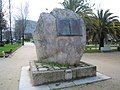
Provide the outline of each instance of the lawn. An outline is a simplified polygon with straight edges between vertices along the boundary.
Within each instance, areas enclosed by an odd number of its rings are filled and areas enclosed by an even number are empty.
[[[2,57],[3,56],[2,51],[7,52],[11,51],[9,50],[12,49],[12,53],[13,52],[18,49],[21,45],[20,44],[16,44],[10,45],[12,44],[7,44],[3,47],[0,47],[0,57]]]
[[[98,53],[102,51],[99,50],[99,46],[98,45],[94,45],[90,44],[91,45],[86,45],[85,52],[86,53],[94,53],[98,52]],[[113,45],[111,45],[110,48],[111,48],[111,52],[116,51],[117,51],[117,47]]]

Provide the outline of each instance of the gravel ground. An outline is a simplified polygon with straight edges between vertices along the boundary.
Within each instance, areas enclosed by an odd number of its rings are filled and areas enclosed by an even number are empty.
[[[72,87],[63,89],[66,90],[120,90],[120,52],[112,52],[110,53],[91,53],[93,54],[88,53],[84,54],[83,58],[82,56],[82,61],[92,64],[97,66],[97,71],[111,77],[113,79],[111,79],[104,81],[99,82],[85,85]]]
[[[99,82],[85,85],[72,87],[63,89],[66,90],[120,90],[120,52],[112,52],[110,53],[97,53],[87,54],[87,53],[83,55],[82,60],[83,61],[97,66],[97,69],[99,72],[109,76],[113,78],[105,81],[103,81]],[[16,51],[10,58],[3,59],[2,57],[0,60],[0,90],[18,90],[19,81],[21,68],[23,66],[27,66],[31,60],[35,60],[37,59],[36,55],[35,46],[33,44],[29,43],[25,43],[25,46],[23,46]]]

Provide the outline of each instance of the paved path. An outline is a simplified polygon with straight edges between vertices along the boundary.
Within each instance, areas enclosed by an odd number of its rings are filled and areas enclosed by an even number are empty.
[[[86,62],[97,66],[97,71],[98,71],[108,76],[112,77],[112,79],[100,82],[90,84],[86,85],[79,86],[63,89],[66,90],[120,90],[120,52],[113,52],[109,53],[100,53],[84,54],[84,55],[82,59],[82,61],[85,61]]]
[[[36,53],[34,44],[29,43],[25,43],[25,46],[23,46],[16,51],[11,57],[11,58],[4,59],[0,59],[0,90],[18,90],[18,87],[20,75],[21,67],[23,66],[27,66],[29,63],[29,61],[37,59],[36,58]]]
[[[100,53],[84,54],[82,61],[84,61],[88,63],[90,63],[97,66],[98,67],[98,71],[107,75],[111,77],[113,78],[110,80],[100,82],[96,83],[94,83],[86,85],[79,86],[67,88],[63,89],[66,90],[120,90],[120,52],[113,52],[111,53]],[[11,58],[4,59],[0,59],[0,90],[18,90],[18,86],[19,82],[21,67],[23,66],[27,66],[31,60],[35,60],[37,59],[36,56],[35,46],[34,45],[30,43],[26,43],[25,46],[22,47],[17,50],[14,55],[11,56]]]

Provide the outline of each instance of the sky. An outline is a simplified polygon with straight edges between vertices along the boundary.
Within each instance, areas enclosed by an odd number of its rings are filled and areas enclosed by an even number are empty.
[[[31,20],[37,21],[40,15],[40,13],[45,12],[49,12],[53,10],[53,8],[63,8],[59,3],[63,2],[65,0],[11,0],[12,8],[12,16],[13,18],[17,16],[20,6],[21,8],[21,3],[24,7],[25,2],[29,2],[29,13],[28,17],[29,16],[28,18]],[[120,0],[90,0],[90,4],[93,5],[95,2],[94,11],[95,12],[97,11],[95,10],[101,9],[105,10],[110,9],[110,12],[114,13],[114,15],[116,15],[120,17],[120,7],[119,3],[120,5]],[[10,0],[4,0],[6,3],[7,5],[7,2]]]
[[[103,9],[104,10],[110,9],[110,12],[114,13],[115,16],[119,16],[120,18],[120,0],[89,0],[92,2],[90,3],[95,3],[95,11],[99,9]]]
[[[63,8],[60,3],[64,1],[62,0],[18,0],[20,1],[16,0],[13,0],[12,4],[13,3],[14,3],[14,7],[20,7],[20,3],[24,4],[24,2],[28,2],[29,4],[29,19],[37,21],[40,15],[40,13],[45,12],[49,12],[53,10],[53,8]],[[17,9],[13,9],[16,10],[17,12]]]

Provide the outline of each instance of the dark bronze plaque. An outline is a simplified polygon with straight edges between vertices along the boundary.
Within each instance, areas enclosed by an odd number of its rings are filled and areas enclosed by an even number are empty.
[[[80,20],[70,20],[70,23],[71,35],[81,35],[81,31],[79,30],[81,30],[80,25]]]
[[[59,20],[58,18],[57,23],[57,35],[60,36],[81,36],[82,32],[81,34],[82,27],[81,26],[80,19],[74,20],[76,19],[65,19]]]
[[[69,20],[68,19],[66,20],[57,20],[57,34],[61,36],[64,35],[62,36],[66,35],[70,35],[70,31]]]

